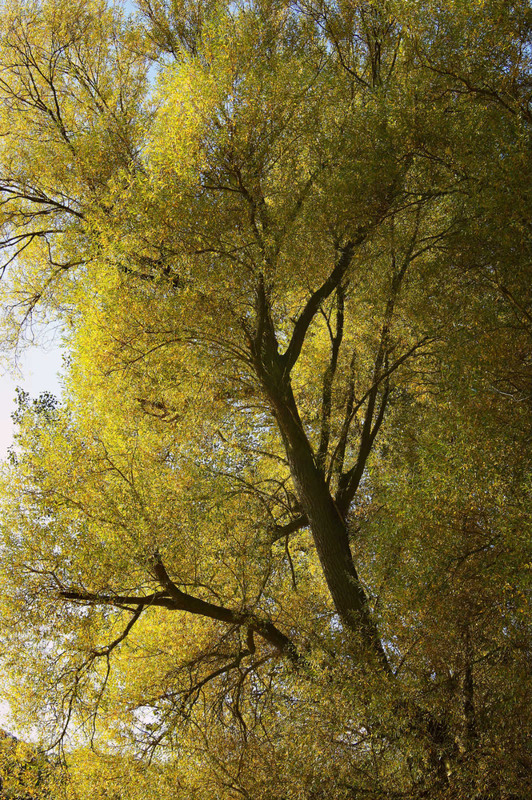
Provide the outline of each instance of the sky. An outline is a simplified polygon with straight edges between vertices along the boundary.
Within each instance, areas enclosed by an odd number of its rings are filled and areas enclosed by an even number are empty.
[[[12,444],[14,427],[11,416],[15,409],[16,388],[20,387],[34,397],[45,391],[49,391],[56,395],[60,395],[61,387],[59,376],[62,370],[62,351],[58,346],[50,345],[46,347],[29,346],[19,358],[16,367],[8,368],[5,363],[0,363],[0,460],[5,459],[10,445]],[[9,708],[6,703],[0,702],[0,728],[5,727],[11,730],[16,729],[9,715]],[[135,8],[135,3],[131,0],[124,0],[124,6],[130,14]]]
[[[38,396],[41,392],[49,391],[56,395],[60,395],[61,389],[58,375],[62,368],[62,351],[56,346],[41,347],[32,345],[19,359],[18,368],[10,373],[4,368],[0,373],[0,458],[5,459],[8,448],[12,442],[13,426],[11,415],[15,409],[16,386],[21,387],[33,397]]]
[[[0,459],[5,459],[8,448],[12,442],[13,432],[13,423],[11,419],[11,415],[15,409],[16,386],[20,386],[32,396],[37,396],[44,391],[49,391],[57,395],[61,392],[59,376],[62,366],[62,350],[56,346],[40,347],[35,345],[26,350],[20,358],[17,370],[8,371],[4,368],[0,373]],[[5,703],[0,701],[0,728],[4,726],[11,730],[13,725],[9,715],[9,706]]]

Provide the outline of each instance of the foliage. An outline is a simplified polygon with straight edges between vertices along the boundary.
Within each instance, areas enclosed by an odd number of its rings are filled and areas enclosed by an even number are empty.
[[[530,515],[531,291],[529,214],[532,20],[528,2],[344,2],[340,0],[140,0],[135,15],[98,0],[14,2],[3,4],[0,88],[4,322],[6,348],[21,342],[34,320],[58,319],[69,355],[63,399],[19,397],[17,440],[2,485],[2,640],[14,711],[62,753],[71,774],[69,788],[77,798],[406,798],[522,800],[530,796]]]
[[[53,796],[58,799],[64,797],[63,790],[66,786],[63,782],[60,768],[35,747],[18,740],[4,731],[0,731],[0,796],[5,800],[39,800]]]

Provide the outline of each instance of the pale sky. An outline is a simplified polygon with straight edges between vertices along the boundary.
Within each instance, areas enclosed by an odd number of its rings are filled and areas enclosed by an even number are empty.
[[[62,367],[62,361],[61,350],[57,347],[44,348],[32,346],[20,357],[17,374],[9,374],[4,368],[0,373],[0,459],[5,459],[8,447],[12,443],[13,427],[11,415],[15,409],[15,390],[18,385],[35,397],[44,391],[49,391],[58,396],[61,390],[58,375]],[[6,703],[0,701],[0,728],[4,726],[13,729],[9,716],[9,709]]]
[[[45,391],[49,391],[59,397],[61,390],[61,386],[58,377],[62,369],[62,352],[60,348],[51,346],[45,347],[31,346],[19,357],[17,369],[10,372],[0,363],[0,460],[5,459],[13,437],[13,424],[11,415],[15,409],[16,387],[20,387],[34,397]],[[4,726],[12,730],[17,728],[9,718],[9,709],[6,703],[0,701],[0,729]],[[130,0],[125,0],[124,5],[128,12],[132,12],[136,5]],[[26,732],[25,740],[31,740],[32,736]]]
[[[19,358],[18,374],[10,374],[3,369],[0,373],[0,458],[4,459],[7,453],[7,449],[12,442],[13,426],[11,415],[15,409],[15,390],[18,385],[33,397],[37,397],[41,392],[49,391],[58,396],[61,390],[58,375],[62,368],[61,350],[57,347],[44,348],[32,346]]]

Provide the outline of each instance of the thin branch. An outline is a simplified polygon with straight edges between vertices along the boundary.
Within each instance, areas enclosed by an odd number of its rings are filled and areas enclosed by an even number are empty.
[[[380,386],[386,380],[409,358],[420,348],[424,345],[434,341],[432,337],[426,336],[416,343],[390,366],[381,373],[364,394],[359,401],[354,404],[347,415],[343,425],[341,434],[331,459],[331,470],[340,457],[341,449],[345,447],[351,423],[370,395],[375,392]],[[355,468],[350,469],[351,474]]]
[[[145,608],[145,605],[140,604],[133,612],[132,616],[122,633],[108,645],[100,649],[91,651],[95,657],[108,656],[119,644],[125,640],[136,622],[137,622]]]
[[[344,287],[340,284],[337,290],[336,329],[334,336],[329,328],[331,339],[331,354],[329,363],[323,377],[322,401],[321,412],[320,439],[316,460],[319,468],[324,472],[330,437],[330,421],[332,401],[332,388],[337,366],[339,353],[343,337],[344,321]]]

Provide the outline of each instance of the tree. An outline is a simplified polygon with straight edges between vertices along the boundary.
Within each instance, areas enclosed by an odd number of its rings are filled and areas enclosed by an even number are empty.
[[[18,740],[13,736],[1,730],[0,735],[0,795],[3,800],[34,800],[38,798],[62,797],[63,784],[59,765],[54,764],[49,760],[38,749]]]
[[[3,633],[6,666],[24,687],[19,705],[75,763],[78,796],[287,797],[523,798],[529,796],[531,752],[526,732],[530,701],[529,544],[530,440],[530,13],[527,3],[419,4],[268,0],[236,3],[141,0],[135,17],[99,2],[6,4],[2,53],[2,188],[8,344],[44,313],[62,322],[69,359],[64,400],[19,398],[19,434],[3,488]]]

